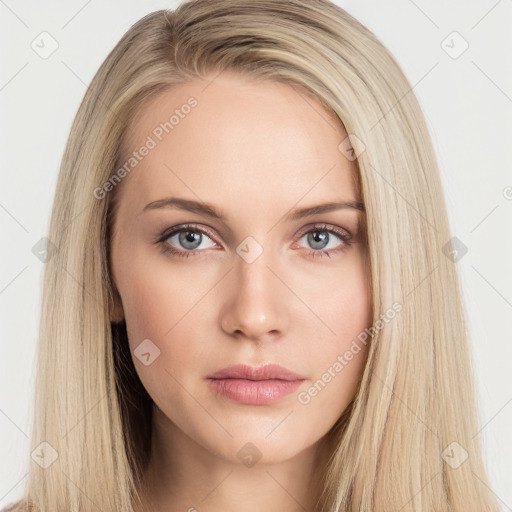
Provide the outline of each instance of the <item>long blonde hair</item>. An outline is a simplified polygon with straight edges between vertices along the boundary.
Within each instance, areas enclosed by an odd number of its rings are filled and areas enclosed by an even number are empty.
[[[48,238],[58,248],[46,263],[38,353],[30,471],[24,498],[14,504],[13,510],[131,512],[140,495],[140,478],[148,459],[151,434],[151,400],[136,374],[128,348],[125,323],[111,324],[110,316],[116,291],[111,280],[109,246],[118,187],[99,199],[96,191],[112,178],[122,161],[122,146],[126,129],[145,101],[172,85],[232,70],[257,80],[278,80],[314,96],[341,121],[353,140],[363,144],[356,160],[366,212],[375,322],[395,302],[402,304],[401,312],[372,338],[364,374],[353,402],[330,433],[334,445],[317,508],[327,512],[413,511],[494,512],[499,510],[486,476],[478,433],[478,416],[465,314],[456,268],[446,249],[451,237],[435,155],[421,109],[409,83],[391,54],[365,26],[328,0],[190,0],[173,11],[161,10],[147,15],[132,26],[106,58],[88,88],[72,126],[59,173]]]

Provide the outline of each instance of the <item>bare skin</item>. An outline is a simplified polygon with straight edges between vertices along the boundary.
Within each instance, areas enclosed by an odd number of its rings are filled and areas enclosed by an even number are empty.
[[[120,298],[110,319],[115,322],[125,319],[134,363],[140,379],[155,403],[151,459],[145,478],[144,502],[154,511],[247,512],[313,511],[328,450],[326,435],[353,398],[368,356],[365,345],[336,373],[331,367],[362,331],[371,325],[371,299],[366,245],[359,235],[363,211],[348,207],[292,220],[286,217],[292,210],[330,202],[358,202],[355,185],[356,165],[337,148],[347,136],[341,124],[315,100],[286,85],[268,81],[257,83],[236,74],[224,73],[212,82],[196,80],[161,93],[143,107],[130,129],[127,146],[130,153],[140,147],[155,128],[193,95],[198,102],[118,186],[119,206],[112,243],[112,273]],[[241,363],[255,366],[269,362],[282,365],[305,378],[297,389],[269,404],[245,404],[215,392],[206,376],[229,365]],[[225,221],[175,207],[143,208],[150,203],[169,196],[207,202],[225,215]],[[192,223],[188,240],[175,234],[158,243],[165,229]],[[146,366],[134,353],[143,340],[152,340],[144,346],[154,360]],[[320,378],[325,382],[319,392],[309,391]],[[330,228],[352,236],[348,244]],[[189,258],[162,251],[169,246]],[[331,379],[324,375],[331,368]]]

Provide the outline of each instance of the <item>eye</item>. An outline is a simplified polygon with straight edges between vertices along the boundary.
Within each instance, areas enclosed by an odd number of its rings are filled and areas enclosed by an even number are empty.
[[[312,257],[329,257],[340,252],[348,249],[351,243],[352,239],[351,235],[346,231],[340,228],[323,224],[318,224],[301,235],[300,240],[305,239],[307,244],[314,249],[308,253]],[[336,243],[336,239],[341,240],[341,243]]]
[[[177,256],[186,258],[191,256],[195,256],[202,252],[195,249],[209,249],[218,245],[211,240],[211,234],[203,228],[197,227],[193,225],[185,225],[179,227],[171,228],[171,231],[167,230],[163,233],[158,241],[161,245],[162,251],[171,253]],[[206,240],[210,240],[212,244],[201,247],[202,243]]]

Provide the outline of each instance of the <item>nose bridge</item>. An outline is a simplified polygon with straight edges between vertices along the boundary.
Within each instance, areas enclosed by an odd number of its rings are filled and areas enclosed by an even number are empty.
[[[231,284],[232,288],[229,293],[229,299],[225,307],[222,322],[223,328],[231,334],[235,334],[239,331],[249,338],[256,339],[270,333],[274,333],[285,330],[285,305],[282,300],[282,285],[270,269],[274,266],[274,255],[255,240],[249,237],[237,247],[237,256],[231,276]]]
[[[248,236],[240,243],[236,249],[238,258],[235,258],[235,275],[238,280],[238,285],[242,294],[245,290],[258,296],[266,294],[275,283],[272,282],[272,272],[267,268],[275,266],[275,256],[272,252],[268,236],[262,244],[252,236]],[[262,240],[261,235],[258,239]]]
[[[267,303],[271,295],[271,288],[276,284],[271,282],[273,276],[268,267],[271,266],[269,251],[265,251],[253,261],[248,262],[241,257],[236,263],[235,267],[235,275],[238,281],[237,285],[238,289],[237,295],[241,295],[247,298],[252,298],[254,302]]]

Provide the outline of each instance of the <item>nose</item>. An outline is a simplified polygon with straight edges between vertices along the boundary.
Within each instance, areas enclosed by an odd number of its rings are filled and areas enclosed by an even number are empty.
[[[225,299],[221,309],[221,327],[226,333],[239,339],[248,339],[253,341],[276,340],[281,337],[287,331],[289,319],[287,306],[290,302],[290,292],[276,276],[276,268],[269,268],[269,262],[265,251],[254,261],[249,263],[240,258],[236,259],[235,266],[228,279],[228,283],[225,293]]]

